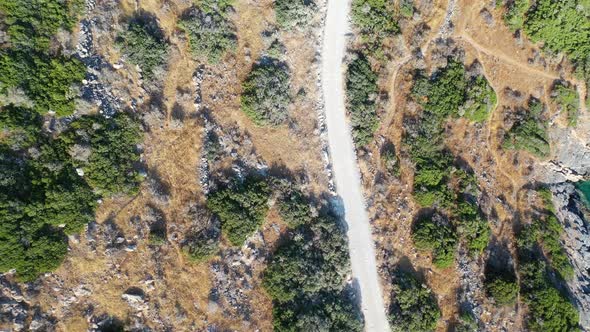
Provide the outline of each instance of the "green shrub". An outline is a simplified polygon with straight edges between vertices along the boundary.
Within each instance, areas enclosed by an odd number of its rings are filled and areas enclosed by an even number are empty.
[[[235,49],[237,45],[236,27],[226,16],[223,11],[213,10],[203,10],[194,8],[181,18],[178,26],[187,34],[190,49],[193,55],[199,57],[204,57],[211,63],[217,63],[227,52]]]
[[[486,290],[489,296],[493,298],[497,304],[502,305],[512,305],[515,301],[519,291],[519,287],[516,280],[509,280],[505,278],[500,277],[496,277],[490,281],[486,282]]]
[[[506,24],[513,33],[523,28],[525,19],[525,14],[529,8],[530,4],[530,0],[513,0],[507,9],[504,15],[504,20]]]
[[[461,108],[460,113],[461,115],[470,120],[476,122],[482,122],[486,121],[493,110],[496,106],[497,102],[497,97],[494,90],[483,76],[476,76],[469,83],[466,90],[466,104]]]
[[[456,236],[452,226],[447,223],[439,213],[428,217],[424,217],[416,221],[412,228],[412,238],[417,249],[432,251],[433,255],[433,264],[438,268],[445,268],[449,267],[454,263],[455,253],[457,242]]]
[[[60,137],[68,146],[70,153],[75,153],[71,150],[76,146],[81,146],[89,150],[89,156],[74,156],[74,164],[83,169],[85,178],[94,189],[102,195],[112,195],[116,193],[135,194],[141,181],[139,174],[135,168],[135,163],[139,162],[139,153],[136,146],[141,140],[140,125],[124,113],[118,113],[112,118],[108,119],[101,116],[84,116],[71,123],[70,130]]]
[[[376,109],[376,105],[375,100],[378,92],[377,79],[377,74],[371,69],[371,65],[369,61],[366,57],[359,55],[360,56],[348,65],[346,84],[346,90],[348,105],[347,109],[351,117],[352,132],[355,143],[359,146],[365,146],[372,141],[373,135],[379,124]]]
[[[77,13],[81,11],[83,4],[83,0],[0,0],[0,11],[3,15],[4,23],[9,27],[5,30],[7,33],[12,47],[18,49],[28,49],[38,51],[43,51],[48,49],[52,39],[59,29],[70,30],[76,22]]]
[[[487,221],[480,217],[477,208],[477,206],[469,202],[461,201],[453,212],[457,223],[458,232],[465,241],[470,252],[477,254],[480,254],[484,251],[488,244],[491,233],[491,230]]]
[[[206,236],[200,236],[192,239],[186,243],[182,246],[182,250],[188,255],[191,260],[198,262],[204,261],[213,256],[219,251],[219,244],[217,239]]]
[[[414,7],[413,0],[401,0],[399,6],[401,15],[407,18],[412,18],[414,13]]]
[[[129,60],[133,64],[137,65],[141,69],[144,76],[148,79],[156,79],[155,74],[156,68],[165,66],[168,58],[168,44],[159,28],[153,24],[142,19],[137,18],[131,21],[127,26],[127,30],[119,34],[117,40],[117,44],[120,48],[122,52]]]
[[[568,126],[576,127],[579,114],[579,96],[577,92],[574,87],[570,87],[561,82],[555,84],[553,88],[552,98],[558,105],[561,111],[566,113],[567,118],[568,122]]]
[[[547,121],[541,118],[545,106],[538,100],[532,99],[529,103],[529,110],[523,110],[527,113],[513,125],[505,135],[503,147],[507,149],[525,150],[538,157],[543,158],[549,156],[550,150],[549,138],[547,132]]]
[[[359,31],[363,42],[367,43],[370,51],[379,50],[382,46],[383,39],[392,36],[400,31],[395,18],[395,10],[393,1],[383,0],[352,0],[352,10],[351,15],[353,24]]]
[[[387,144],[382,148],[381,155],[381,161],[387,173],[391,176],[399,177],[401,172],[400,167],[400,161],[396,154],[394,144]]]
[[[268,202],[270,191],[266,182],[252,178],[248,178],[242,183],[229,187],[225,188],[213,193],[208,197],[207,204],[208,208],[219,216],[221,220],[222,231],[226,236],[231,244],[235,246],[240,246],[262,224],[268,210]]]
[[[315,2],[312,0],[274,0],[274,5],[277,22],[283,29],[292,29],[296,27],[303,27],[310,23],[316,8]]]
[[[267,125],[276,126],[286,122],[288,115],[288,107],[291,101],[290,92],[290,75],[287,67],[283,64],[275,60],[263,59],[264,60],[255,65],[242,85],[243,90],[241,98],[241,106],[242,110],[252,121],[258,125]]]
[[[195,5],[200,9],[208,13],[215,12],[225,12],[233,6],[234,0],[195,0]]]
[[[399,332],[411,331],[416,332],[421,332],[436,331],[437,322],[442,316],[435,297],[429,288],[421,284],[412,276],[408,274],[402,274],[394,280],[393,288],[392,301],[389,311],[389,320],[391,325],[392,331]]]

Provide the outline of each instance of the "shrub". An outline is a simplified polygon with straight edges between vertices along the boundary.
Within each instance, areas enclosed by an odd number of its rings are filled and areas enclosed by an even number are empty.
[[[557,103],[561,111],[566,113],[567,118],[568,122],[568,126],[576,127],[579,114],[579,96],[577,92],[574,87],[566,86],[564,83],[560,82],[555,84],[553,88],[553,92],[551,96],[553,100]]]
[[[213,256],[219,251],[219,247],[218,239],[208,237],[204,236],[199,236],[192,239],[186,243],[182,246],[182,250],[194,261],[199,262],[204,261]]]
[[[507,149],[525,150],[538,157],[543,158],[547,157],[550,152],[549,138],[547,132],[547,122],[542,117],[544,107],[539,100],[532,99],[529,103],[529,110],[519,110],[526,113],[526,114],[516,121],[510,129],[505,135],[503,147]]]
[[[351,62],[348,66],[346,82],[346,90],[348,106],[347,108],[351,118],[352,133],[355,143],[359,146],[365,146],[372,140],[374,132],[378,126],[378,119],[376,109],[375,99],[378,92],[377,81],[377,74],[371,68],[370,61],[365,57],[359,54],[358,58]]]
[[[241,107],[244,112],[252,121],[258,125],[270,125],[274,126],[282,124],[287,120],[288,114],[288,107],[291,100],[289,91],[290,89],[290,75],[287,67],[283,64],[275,60],[263,59],[264,60],[255,65],[242,85],[243,90],[241,98]]]
[[[316,9],[316,6],[313,0],[274,0],[274,6],[276,14],[277,23],[284,29],[288,30],[297,27],[302,27],[308,24],[311,20]]]
[[[457,242],[455,233],[451,225],[450,226],[439,213],[428,217],[424,217],[416,221],[412,228],[412,238],[417,249],[422,250],[433,251],[433,264],[438,268],[445,268],[449,267],[454,263],[455,253]]]
[[[400,161],[396,154],[394,145],[390,143],[389,144],[385,144],[381,151],[381,161],[384,167],[388,174],[392,176],[399,177],[400,175]]]
[[[395,19],[395,10],[393,1],[381,0],[352,0],[352,10],[351,15],[353,24],[360,32],[361,38],[368,46],[371,51],[380,49],[384,38],[390,37],[399,32],[399,28]]]
[[[502,305],[512,305],[515,301],[518,294],[519,289],[518,285],[514,279],[510,280],[499,276],[497,276],[491,280],[486,282],[486,288],[487,294],[493,298],[497,304]]]
[[[389,320],[391,325],[392,331],[400,332],[411,331],[420,332],[435,331],[437,323],[441,316],[441,313],[436,300],[430,289],[425,286],[420,284],[414,277],[408,274],[402,274],[394,280],[393,288],[392,301],[389,311]]]
[[[90,185],[98,192],[103,195],[111,195],[118,193],[133,194],[137,192],[141,178],[135,168],[135,163],[139,162],[139,153],[136,146],[141,140],[139,124],[123,113],[118,113],[112,118],[108,119],[101,116],[84,116],[73,122],[68,132],[60,137],[67,144],[70,151],[76,145],[87,146],[90,152],[87,159],[75,159],[74,164],[83,169],[85,177]]]
[[[268,186],[266,182],[252,178],[248,178],[242,183],[222,189],[212,194],[208,197],[207,204],[208,208],[220,217],[222,230],[232,245],[237,246],[242,245],[247,238],[261,225],[268,211],[268,201],[270,193]]]
[[[117,39],[117,43],[124,55],[128,58],[130,62],[136,65],[141,69],[144,76],[148,79],[155,79],[154,75],[156,68],[165,66],[168,56],[168,45],[162,33],[156,25],[139,18],[136,18],[129,23],[126,31],[120,33]]]
[[[227,18],[223,11],[217,10],[205,10],[193,8],[185,15],[181,19],[178,26],[187,34],[190,49],[193,55],[199,57],[204,57],[211,63],[217,63],[227,52],[236,48],[237,42],[236,28],[232,22]]]

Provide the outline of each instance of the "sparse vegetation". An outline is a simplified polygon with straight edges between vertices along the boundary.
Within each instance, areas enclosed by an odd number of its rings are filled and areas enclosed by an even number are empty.
[[[377,74],[371,68],[369,60],[360,54],[357,58],[348,65],[346,84],[346,90],[348,105],[347,109],[351,117],[352,132],[355,143],[359,146],[366,146],[373,138],[373,134],[378,126],[378,119],[376,111],[376,99],[378,91],[377,82]]]
[[[285,64],[281,63],[274,59],[264,59],[255,65],[250,73],[242,85],[243,90],[241,98],[241,106],[242,110],[252,121],[258,125],[267,125],[276,126],[282,124],[287,120],[288,114],[288,107],[291,101],[290,92],[290,75]]]
[[[528,110],[517,108],[518,116],[513,125],[505,135],[505,139],[502,146],[507,149],[521,150],[525,150],[538,157],[543,158],[547,157],[550,152],[549,138],[547,132],[547,121],[543,119],[544,105],[539,101],[535,99],[531,99],[528,104]]]
[[[296,27],[303,27],[310,23],[316,8],[315,2],[312,0],[274,0],[274,6],[276,14],[277,23],[284,29],[292,29]]]
[[[392,331],[399,332],[411,331],[416,332],[427,332],[436,330],[437,323],[441,315],[436,299],[430,288],[420,284],[414,277],[408,274],[400,274],[394,279],[392,301],[389,311],[389,320],[391,325]]]
[[[236,27],[228,18],[223,10],[208,8],[210,10],[193,8],[180,19],[179,26],[187,35],[190,49],[194,56],[200,57],[204,57],[211,63],[217,63],[226,53],[235,49],[237,45]],[[227,6],[216,6],[225,8]]]
[[[232,245],[239,246],[261,225],[268,211],[268,200],[270,195],[270,191],[265,181],[252,178],[248,178],[243,182],[217,191],[208,196],[207,205],[210,210],[218,215],[221,220],[222,231]]]
[[[129,60],[132,63],[138,66],[141,70],[143,75],[148,79],[158,79],[155,75],[156,69],[165,67],[168,57],[168,45],[160,28],[153,22],[148,22],[147,19],[140,18],[136,18],[129,23],[126,31],[122,32],[117,38],[117,42],[123,53]]]

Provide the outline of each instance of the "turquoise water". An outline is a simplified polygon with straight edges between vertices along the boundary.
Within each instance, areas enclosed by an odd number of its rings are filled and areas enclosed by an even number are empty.
[[[590,207],[590,181],[585,181],[583,182],[579,182],[575,184],[576,188],[582,193],[583,199],[587,206]]]

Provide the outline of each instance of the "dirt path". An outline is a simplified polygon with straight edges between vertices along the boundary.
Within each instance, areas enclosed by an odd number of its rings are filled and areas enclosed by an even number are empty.
[[[457,36],[460,39],[462,39],[472,45],[478,51],[489,56],[498,58],[503,62],[519,68],[527,73],[537,75],[551,80],[562,79],[559,75],[552,74],[546,71],[534,68],[498,51],[492,51],[487,49],[483,46],[478,43],[465,33],[463,33]]]
[[[341,202],[348,229],[348,235],[352,272],[356,286],[360,289],[362,311],[365,319],[365,331],[371,331],[384,332],[389,331],[378,274],[371,229],[365,206],[365,200],[362,194],[361,181],[349,124],[346,118],[345,105],[343,60],[345,53],[346,39],[345,35],[349,30],[348,23],[349,1],[335,0],[328,0],[328,7],[324,30],[324,36],[322,52],[322,80],[328,137],[337,191]]]

